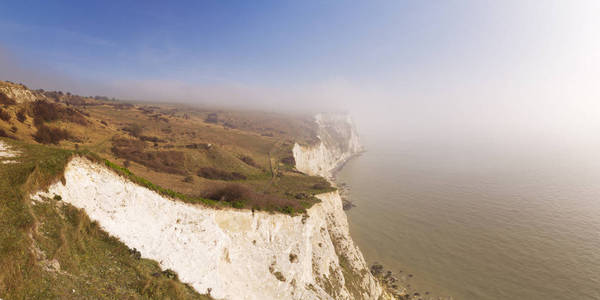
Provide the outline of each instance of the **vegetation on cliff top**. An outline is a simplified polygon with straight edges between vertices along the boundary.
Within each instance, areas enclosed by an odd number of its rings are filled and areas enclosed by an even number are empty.
[[[60,195],[40,202],[29,201],[29,195],[33,192],[46,187],[61,178],[66,164],[72,155],[89,155],[87,153],[0,139],[20,153],[12,159],[17,163],[2,163],[0,169],[0,270],[0,299],[97,299],[101,298],[138,299],[210,299],[210,297],[197,294],[192,288],[180,282],[171,270],[161,270],[156,262],[141,258],[135,249],[130,249],[115,238],[108,235],[81,210],[61,201]]]
[[[312,118],[255,112],[227,111],[167,105],[128,104],[101,97],[84,97],[61,92],[30,91],[23,85],[0,82],[0,140],[20,152],[17,158],[0,158],[0,275],[0,299],[45,298],[75,299],[88,298],[179,299],[209,299],[178,280],[174,272],[161,269],[156,262],[141,258],[139,253],[107,234],[81,210],[61,201],[60,195],[37,203],[29,199],[30,194],[62,179],[65,165],[73,155],[80,155],[103,165],[134,182],[169,197],[190,203],[216,207],[229,207],[295,214],[302,213],[319,201],[314,195],[335,190],[324,178],[302,174],[295,169],[291,150],[295,141],[309,143],[315,138]],[[26,99],[14,99],[12,95],[27,95]],[[17,163],[3,163],[14,159]]]
[[[313,195],[334,190],[327,181],[320,177],[308,176],[295,171],[292,148],[295,141],[309,143],[315,136],[315,126],[312,117],[250,111],[227,111],[216,109],[185,107],[180,105],[125,103],[102,97],[84,97],[68,93],[41,90],[29,91],[24,86],[0,81],[0,89],[20,90],[32,95],[35,100],[17,101],[5,95],[9,104],[2,109],[7,121],[0,120],[0,135],[32,143],[53,144],[61,148],[88,150],[114,163],[111,167],[138,183],[170,196],[187,202],[226,206],[289,213],[302,213],[319,200]],[[233,202],[229,197],[216,197],[232,189],[243,190]]]

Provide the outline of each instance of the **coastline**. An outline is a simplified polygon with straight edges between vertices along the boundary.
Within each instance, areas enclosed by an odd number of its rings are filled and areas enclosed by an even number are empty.
[[[436,295],[429,291],[414,288],[410,282],[416,275],[404,272],[401,270],[393,270],[389,269],[383,264],[377,261],[365,258],[372,275],[377,278],[384,287],[399,299],[410,299],[435,300],[455,300],[450,296],[442,296]],[[351,215],[348,211],[358,206],[350,199],[351,195],[351,186],[340,179],[338,175],[350,161],[357,158],[367,152],[367,150],[363,150],[354,154],[342,162],[335,168],[331,172],[331,177],[329,179],[335,187],[337,187],[344,206],[344,210],[350,223],[350,235],[353,236],[352,229]],[[361,245],[356,245],[362,250]]]

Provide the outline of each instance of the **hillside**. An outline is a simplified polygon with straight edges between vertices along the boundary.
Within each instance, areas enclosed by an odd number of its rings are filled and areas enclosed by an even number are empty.
[[[61,201],[59,196],[38,201],[30,201],[30,194],[49,185],[62,177],[66,163],[75,152],[56,148],[13,141],[0,137],[0,270],[0,298],[5,299],[88,299],[109,298],[134,299],[211,299],[197,293],[190,287],[179,282],[176,273],[170,270],[162,270],[155,261],[142,258],[137,250],[131,249],[101,229],[97,222],[91,221],[85,212]]]
[[[62,92],[32,91],[21,85],[0,82],[0,161],[1,231],[0,266],[7,271],[0,275],[0,299],[38,298],[101,298],[200,299],[213,297],[227,299],[373,299],[390,297],[370,273],[362,255],[352,241],[339,195],[326,179],[329,171],[361,149],[348,117],[291,115],[250,111],[229,111],[164,104],[127,103],[100,97],[83,97]]]
[[[332,190],[328,182],[320,177],[304,175],[296,171],[292,149],[295,142],[315,144],[316,128],[312,117],[305,115],[291,115],[250,111],[227,111],[168,104],[133,104],[110,100],[104,97],[82,97],[68,93],[38,90],[32,91],[21,85],[0,81],[0,135],[18,140],[42,144],[50,144],[63,149],[88,150],[101,156],[158,186],[176,193],[184,201],[220,206],[229,206],[295,213],[302,212],[318,201],[313,195]]]

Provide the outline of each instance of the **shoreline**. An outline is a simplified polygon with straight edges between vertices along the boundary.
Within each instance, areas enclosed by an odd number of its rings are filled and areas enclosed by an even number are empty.
[[[408,282],[415,277],[413,273],[407,273],[402,270],[393,271],[387,268],[382,264],[376,261],[367,261],[371,274],[378,279],[383,286],[397,299],[410,299],[433,300],[454,300],[453,296],[438,296],[426,290],[422,292],[416,289]],[[347,163],[367,152],[365,149],[350,156],[331,171],[331,175],[328,179],[338,190],[348,219],[350,220],[350,215],[346,212],[358,206],[354,202],[348,199],[350,195],[351,191],[350,185],[341,181],[337,175],[343,170]],[[352,232],[349,233],[352,237]]]

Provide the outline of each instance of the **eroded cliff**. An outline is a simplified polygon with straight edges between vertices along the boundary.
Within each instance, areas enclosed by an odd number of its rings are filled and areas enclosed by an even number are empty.
[[[317,195],[321,202],[312,206],[305,215],[293,216],[246,210],[217,209],[184,203],[165,197],[131,182],[105,167],[80,157],[74,157],[67,166],[64,175],[65,180],[52,185],[47,192],[35,194],[34,201],[44,201],[44,196],[60,195],[63,201],[82,209],[105,230],[131,248],[136,248],[143,257],[155,260],[165,269],[171,269],[177,272],[181,281],[188,283],[200,293],[206,293],[218,299],[377,299],[384,295],[382,288],[370,273],[363,257],[349,235],[348,224],[338,192]],[[361,149],[350,118],[339,115],[330,116],[320,115],[316,118],[320,129],[320,144],[314,148],[295,146],[294,151],[298,170],[308,173],[328,176],[333,168]]]

